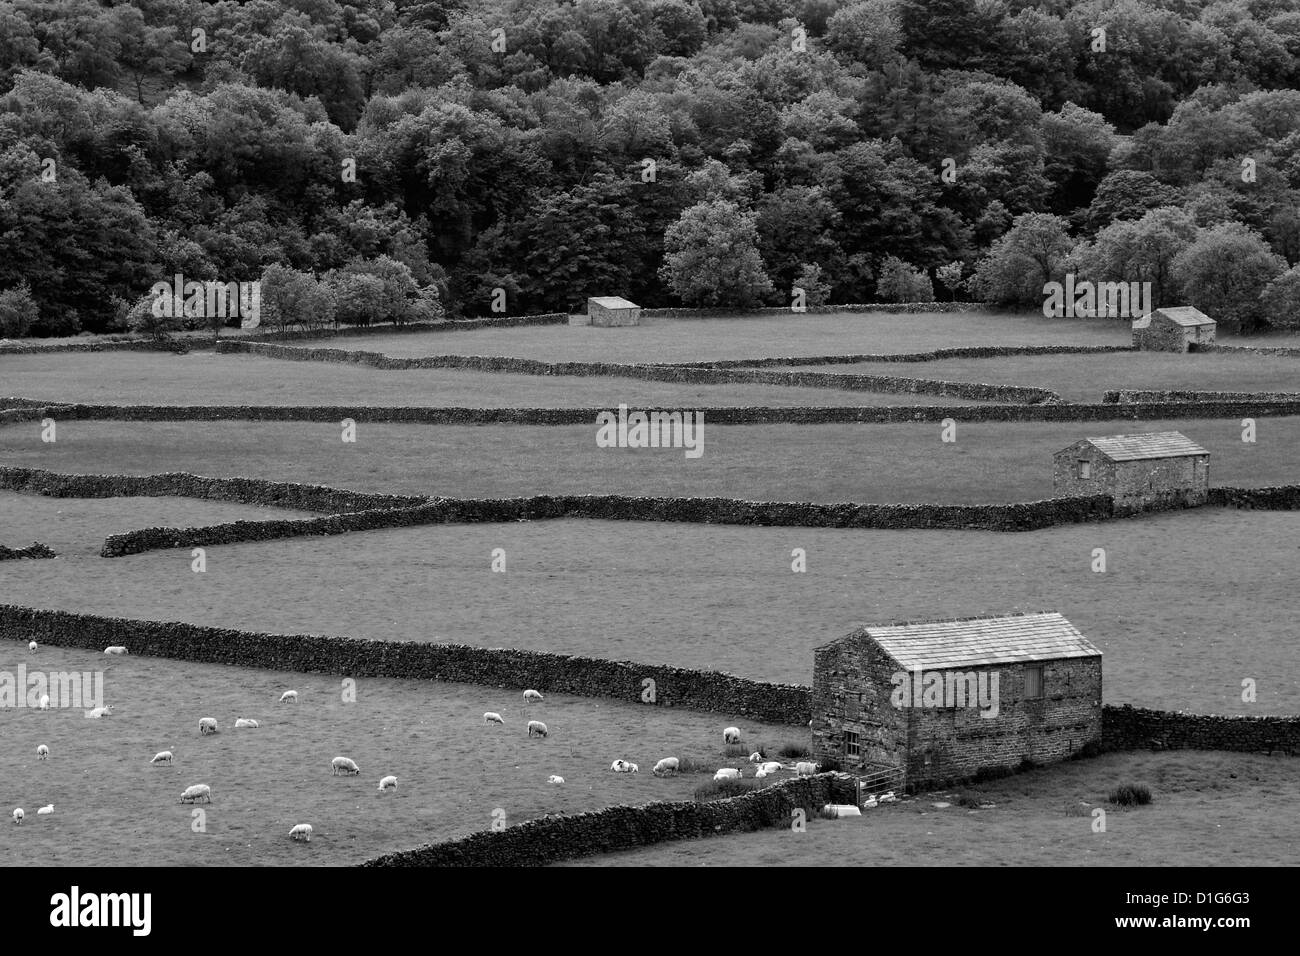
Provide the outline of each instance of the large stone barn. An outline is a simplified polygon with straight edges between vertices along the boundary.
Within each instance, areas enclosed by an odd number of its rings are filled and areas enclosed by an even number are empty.
[[[999,617],[869,625],[816,649],[812,698],[813,733],[818,756],[838,759],[846,771],[863,775],[891,768],[902,772],[906,783],[932,783],[968,777],[985,768],[1018,766],[1026,758],[1043,763],[1066,758],[1102,735],[1102,654],[1060,613],[1042,612]]]
[[[593,297],[588,299],[588,311],[593,327],[633,326],[639,325],[641,308],[625,298],[611,297]]]
[[[1208,496],[1209,453],[1178,431],[1085,438],[1054,454],[1054,491],[1057,496],[1107,494],[1114,498],[1116,508],[1123,511],[1140,510],[1151,507],[1187,506],[1205,503]]]
[[[1211,344],[1215,341],[1216,322],[1195,308],[1190,306],[1158,309],[1132,322],[1132,345],[1134,349],[1153,351],[1188,352],[1193,345]]]

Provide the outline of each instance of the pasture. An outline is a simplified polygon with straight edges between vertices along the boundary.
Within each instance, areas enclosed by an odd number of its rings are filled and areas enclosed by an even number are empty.
[[[114,713],[89,721],[80,709],[5,708],[0,757],[7,769],[0,779],[0,855],[8,866],[107,865],[215,866],[234,865],[347,865],[387,852],[491,828],[494,810],[504,810],[507,825],[547,813],[574,813],[615,804],[687,799],[706,774],[656,778],[649,769],[663,755],[691,756],[713,767],[739,765],[722,754],[721,728],[737,721],[725,715],[549,695],[525,711],[520,691],[420,681],[364,679],[356,682],[355,702],[344,703],[340,678],[101,654],[46,645],[31,654],[22,643],[2,642],[0,672],[62,672],[103,670],[104,699]],[[807,730],[739,722],[750,740],[802,740]],[[211,786],[212,804],[180,805],[180,792],[195,782]],[[335,755],[351,756],[362,770],[361,776],[332,776],[329,763]],[[641,773],[617,775],[608,768],[616,756],[639,762]],[[302,821],[315,829],[310,844],[293,843],[287,832]],[[529,717],[547,722],[551,736],[528,739],[524,725]],[[201,737],[197,725],[203,716],[216,717],[221,731]],[[174,753],[173,765],[150,765],[153,754],[166,749]],[[390,773],[398,778],[397,790],[380,793],[377,781]],[[204,810],[206,833],[191,830],[194,809]],[[500,711],[507,725],[484,725],[483,712]],[[238,715],[260,721],[257,729],[233,729]],[[283,689],[298,689],[299,703],[277,703]],[[7,819],[16,806],[28,814],[21,827]],[[35,758],[41,742],[51,750],[48,760]],[[37,816],[36,809],[52,802],[54,814]],[[564,785],[548,784],[551,773],[565,777]]]

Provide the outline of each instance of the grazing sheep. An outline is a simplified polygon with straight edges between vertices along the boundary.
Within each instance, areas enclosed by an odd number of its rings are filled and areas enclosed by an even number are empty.
[[[558,775],[553,775],[548,776],[548,783],[553,784],[562,784],[565,782],[563,777]]]
[[[286,690],[279,699],[279,702],[285,702],[287,701],[296,703],[298,699],[298,692],[295,690]]]
[[[42,694],[39,700],[38,707],[39,710],[50,710],[50,699],[48,694]]]
[[[210,786],[205,784],[197,784],[189,787],[182,793],[180,803],[194,802],[201,798],[210,804],[211,803]]]
[[[25,814],[22,808],[17,808],[12,811],[12,816],[16,824],[21,824],[25,816]]]
[[[741,740],[741,731],[735,727],[728,727],[724,729],[724,744],[728,745],[739,744]]]
[[[332,771],[332,775],[338,775],[340,772],[357,775],[361,772],[355,762],[349,758],[341,756],[337,756],[331,761]]]
[[[126,646],[114,645],[116,646],[110,646],[105,648],[104,653],[107,655],[123,655],[128,653]]]
[[[112,714],[112,705],[103,705],[86,712],[86,717],[92,719],[98,719]]]
[[[814,762],[801,762],[796,763],[795,768],[796,773],[800,776],[810,776],[816,774],[818,765]]]
[[[391,774],[387,776],[383,777],[379,783],[378,791],[384,791],[390,789],[395,789],[397,785],[397,778]]]
[[[715,774],[713,780],[718,781],[728,779],[742,779],[743,775],[740,769],[734,768],[721,768]]]
[[[652,771],[655,775],[659,776],[678,773],[680,769],[680,762],[678,757],[668,757],[660,760],[656,763]]]
[[[52,814],[54,811],[54,804],[50,804],[45,806],[38,809],[38,815],[43,815]]]
[[[531,737],[535,735],[542,737],[548,737],[549,733],[546,724],[540,721],[530,720],[527,725],[527,736]]]
[[[483,715],[485,724],[493,723],[504,724],[504,720],[498,713],[492,712],[487,712]]]
[[[241,717],[237,719],[234,725],[236,729],[247,728],[259,728],[259,723],[255,719],[246,719]]]
[[[288,835],[295,841],[301,841],[310,842],[313,829],[310,824],[302,823],[294,826]]]
[[[32,640],[34,641],[30,641],[28,647],[29,651],[34,652],[38,649],[38,645],[36,641]]]
[[[878,799],[880,804],[897,802],[897,798],[892,790],[880,795]]]
[[[523,692],[524,701],[540,701],[544,699],[542,694],[536,690],[532,689],[528,689]]]
[[[638,765],[629,761],[621,759],[617,759],[612,763],[611,770],[622,773],[639,772]]]
[[[783,765],[779,762],[775,761],[768,761],[761,764],[759,769],[764,770],[765,774],[773,774],[783,769]]]
[[[150,764],[157,764],[164,763],[171,764],[174,756],[170,750],[166,750],[158,753],[151,759]]]
[[[199,728],[202,735],[213,734],[218,733],[218,724],[215,718],[208,717],[200,718]]]
[[[47,745],[41,743],[36,749],[37,759],[45,760],[49,755],[49,749]]]

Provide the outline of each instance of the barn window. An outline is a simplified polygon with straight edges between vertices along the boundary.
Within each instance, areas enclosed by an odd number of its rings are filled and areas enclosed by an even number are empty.
[[[1081,479],[1089,479],[1092,477],[1091,468],[1091,461],[1081,460],[1078,463],[1078,477]]]
[[[859,734],[846,731],[844,734],[845,752],[847,756],[858,756],[860,752]]]
[[[1039,699],[1043,697],[1043,670],[1041,666],[1025,668],[1025,699]]]

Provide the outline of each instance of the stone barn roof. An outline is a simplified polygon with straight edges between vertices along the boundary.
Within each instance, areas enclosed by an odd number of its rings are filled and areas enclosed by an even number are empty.
[[[601,307],[612,310],[619,309],[632,309],[639,308],[636,304],[622,297],[608,296],[604,297],[591,297],[588,302],[594,303]]]
[[[1098,656],[1103,653],[1088,641],[1067,619],[1057,612],[1039,612],[998,617],[956,619],[866,626],[840,640],[871,639],[903,667],[934,670]]]
[[[1159,315],[1177,325],[1184,327],[1194,327],[1208,325],[1216,325],[1215,321],[1194,307],[1187,306],[1158,309],[1134,321],[1132,328],[1137,329],[1148,328],[1154,316]]]
[[[1177,431],[1086,438],[1084,440],[1113,461],[1123,461],[1206,455],[1210,453]]]

